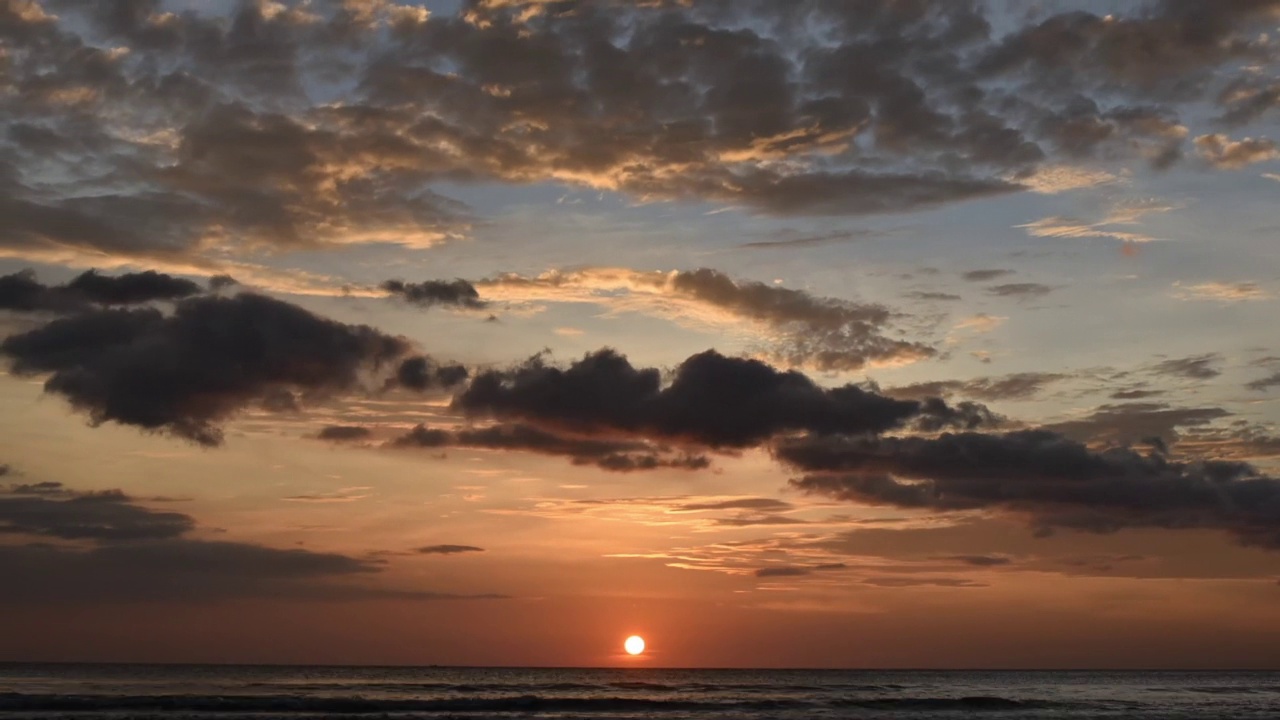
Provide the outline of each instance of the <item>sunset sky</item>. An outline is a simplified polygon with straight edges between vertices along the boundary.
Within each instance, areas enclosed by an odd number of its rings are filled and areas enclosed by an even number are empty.
[[[0,660],[151,661],[695,667],[1280,667],[1280,220],[1280,79],[1280,0],[990,0],[440,0],[0,0],[0,502]],[[627,659],[621,641],[643,634],[649,652]]]

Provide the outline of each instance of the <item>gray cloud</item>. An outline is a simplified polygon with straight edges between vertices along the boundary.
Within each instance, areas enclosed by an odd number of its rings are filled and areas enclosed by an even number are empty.
[[[0,310],[27,312],[72,312],[86,309],[96,305],[134,305],[163,300],[176,300],[202,293],[204,289],[192,281],[152,271],[106,276],[91,270],[83,273],[65,285],[47,286],[37,281],[33,271],[27,270],[0,277]]]
[[[1177,462],[1158,454],[1144,455],[1123,447],[1098,452],[1053,432],[1035,430],[993,435],[974,433],[944,434],[938,437],[891,437],[873,438],[811,437],[781,442],[774,451],[780,460],[809,474],[791,481],[799,489],[844,500],[947,511],[987,508],[1025,514],[1038,529],[1062,527],[1092,532],[1111,532],[1130,527],[1209,528],[1229,532],[1244,544],[1280,549],[1280,482],[1243,463],[1219,461]]]
[[[0,489],[0,533],[36,542],[0,544],[0,573],[7,579],[0,587],[0,603],[49,604],[150,601],[210,602],[243,597],[285,597],[296,600],[334,600],[380,597],[432,600],[500,595],[469,596],[384,588],[361,581],[384,570],[380,563],[338,554],[296,549],[280,549],[247,543],[202,540],[189,537],[197,528],[194,519],[184,514],[150,509],[118,490],[98,492],[77,491],[52,481]],[[43,537],[60,540],[59,545],[40,541]]]
[[[361,372],[388,364],[409,350],[407,342],[367,327],[347,325],[315,316],[302,308],[262,296],[244,293],[231,298],[203,296],[181,300],[169,316],[152,309],[90,311],[55,321],[0,341],[0,353],[12,359],[12,371],[21,375],[49,374],[44,390],[66,397],[74,407],[87,413],[93,423],[115,422],[153,431],[162,431],[206,445],[219,445],[223,439],[218,423],[240,409],[275,392],[296,390],[310,394],[358,389]]]
[[[401,299],[406,302],[423,307],[444,306],[471,309],[482,309],[488,307],[488,303],[480,299],[479,293],[471,283],[461,278],[451,281],[430,280],[418,283],[405,282],[400,280],[387,280],[380,287],[390,295]]]
[[[1011,297],[1023,299],[1041,297],[1052,292],[1053,288],[1039,283],[1009,283],[986,288],[989,294],[1001,297]]]
[[[680,363],[665,386],[659,369],[633,367],[624,356],[608,349],[589,354],[566,368],[551,366],[539,355],[510,370],[481,372],[454,400],[454,407],[468,414],[534,423],[585,434],[621,433],[659,441],[690,442],[714,448],[735,448],[756,445],[777,434],[797,431],[859,433],[879,433],[913,424],[924,428],[973,427],[994,421],[984,407],[965,402],[952,407],[936,397],[926,401],[896,400],[851,384],[826,390],[798,371],[783,372],[756,360],[726,357],[712,350],[697,354]]]
[[[464,447],[498,450],[510,450],[569,457],[575,465],[593,465],[611,472],[628,472],[668,468],[698,470],[710,467],[710,462],[704,455],[677,451],[642,441],[600,439],[546,431],[526,424],[510,424],[454,430],[433,429],[421,424],[391,442],[393,446],[429,448]]]
[[[1280,371],[1267,376],[1247,383],[1246,387],[1251,390],[1258,391],[1264,391],[1276,386],[1280,386]]]
[[[1005,556],[991,555],[953,555],[951,556],[941,556],[933,559],[952,561],[978,567],[994,567],[1008,565],[1012,563],[1012,559]]]
[[[1160,362],[1151,367],[1149,371],[1156,374],[1196,380],[1207,380],[1218,376],[1222,373],[1215,365],[1221,362],[1221,356],[1216,353],[1209,353],[1200,355],[1171,359]]]
[[[459,385],[469,377],[470,371],[461,365],[453,364],[440,365],[427,356],[415,356],[404,359],[397,367],[393,382],[389,380],[388,385],[397,384],[402,387],[418,391],[424,391],[432,389],[446,389]]]
[[[889,337],[896,315],[886,306],[812,295],[808,292],[755,281],[737,280],[717,270],[702,268],[690,271],[646,272],[612,268],[588,268],[574,271],[554,272],[535,277],[504,275],[477,283],[487,294],[525,299],[597,302],[626,308],[647,306],[671,315],[727,324],[744,321],[762,324],[770,336],[761,350],[775,361],[796,367],[810,367],[822,371],[853,371],[875,363],[891,364],[909,362],[935,356],[938,352],[930,345]]]
[[[892,388],[884,391],[886,395],[897,398],[921,400],[930,397],[946,397],[958,395],[988,402],[1006,400],[1020,400],[1035,397],[1049,385],[1068,378],[1066,374],[1054,373],[1025,372],[998,377],[985,377],[968,380],[930,381]]]
[[[905,292],[905,296],[914,299],[925,301],[940,301],[949,302],[963,300],[961,296],[949,293],[922,291]]]
[[[1216,102],[1229,122],[1247,122],[1270,110],[1277,93],[1267,73],[1276,51],[1259,37],[1270,28],[1273,3],[1108,2],[1087,11],[998,13],[984,4],[912,2],[903,7],[818,0],[802,3],[465,3],[455,12],[384,3],[204,4],[165,14],[157,3],[50,3],[0,9],[0,31],[10,48],[4,109],[10,122],[0,142],[0,212],[7,220],[0,242],[34,254],[56,248],[167,258],[203,253],[209,238],[253,246],[322,247],[367,241],[423,247],[459,233],[470,220],[466,209],[430,189],[441,181],[562,182],[644,198],[710,200],[771,213],[852,214],[897,211],[1018,191],[1041,164],[1085,158],[1146,160],[1162,168],[1182,155],[1181,110]]]
[[[368,439],[373,433],[367,428],[360,426],[328,426],[321,429],[317,436],[318,439],[339,442],[355,441]]]
[[[1013,274],[1013,270],[1003,269],[981,269],[962,273],[962,278],[967,281],[974,282],[988,281],[1008,275]]]
[[[1124,445],[1146,441],[1150,438],[1158,438],[1169,445],[1178,441],[1181,429],[1202,427],[1220,419],[1229,417],[1231,413],[1220,407],[1177,407],[1159,403],[1134,402],[1099,406],[1084,417],[1045,425],[1044,429],[1059,433],[1076,440]]]
[[[441,554],[445,555],[478,552],[485,552],[483,548],[468,545],[448,544],[441,544],[417,548],[415,552],[421,554]]]
[[[185,534],[194,528],[194,522],[189,516],[179,513],[154,511],[136,504],[133,499],[118,491],[78,493],[70,491],[58,483],[45,482],[34,485],[11,485],[0,497],[0,534],[36,535],[68,540],[124,541],[169,539]]]

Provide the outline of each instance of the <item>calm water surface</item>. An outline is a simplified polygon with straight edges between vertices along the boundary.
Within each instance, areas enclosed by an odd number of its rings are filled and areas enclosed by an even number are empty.
[[[593,718],[740,719],[839,718],[1162,718],[1280,718],[1280,672],[1128,672],[896,671],[393,668],[0,664],[0,719],[33,718],[282,718]]]

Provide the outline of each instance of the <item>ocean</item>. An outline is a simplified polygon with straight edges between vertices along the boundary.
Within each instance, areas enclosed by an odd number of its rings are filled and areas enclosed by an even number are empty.
[[[1280,718],[1280,672],[1214,672],[743,670],[430,668],[0,664],[0,718],[209,718],[231,720],[238,718],[558,718],[770,719],[807,718],[1161,718]]]

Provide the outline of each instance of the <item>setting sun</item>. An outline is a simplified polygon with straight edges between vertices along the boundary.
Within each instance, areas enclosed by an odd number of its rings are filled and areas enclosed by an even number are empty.
[[[630,655],[638,655],[644,652],[646,645],[645,640],[636,634],[627,638],[624,643],[624,650]]]

